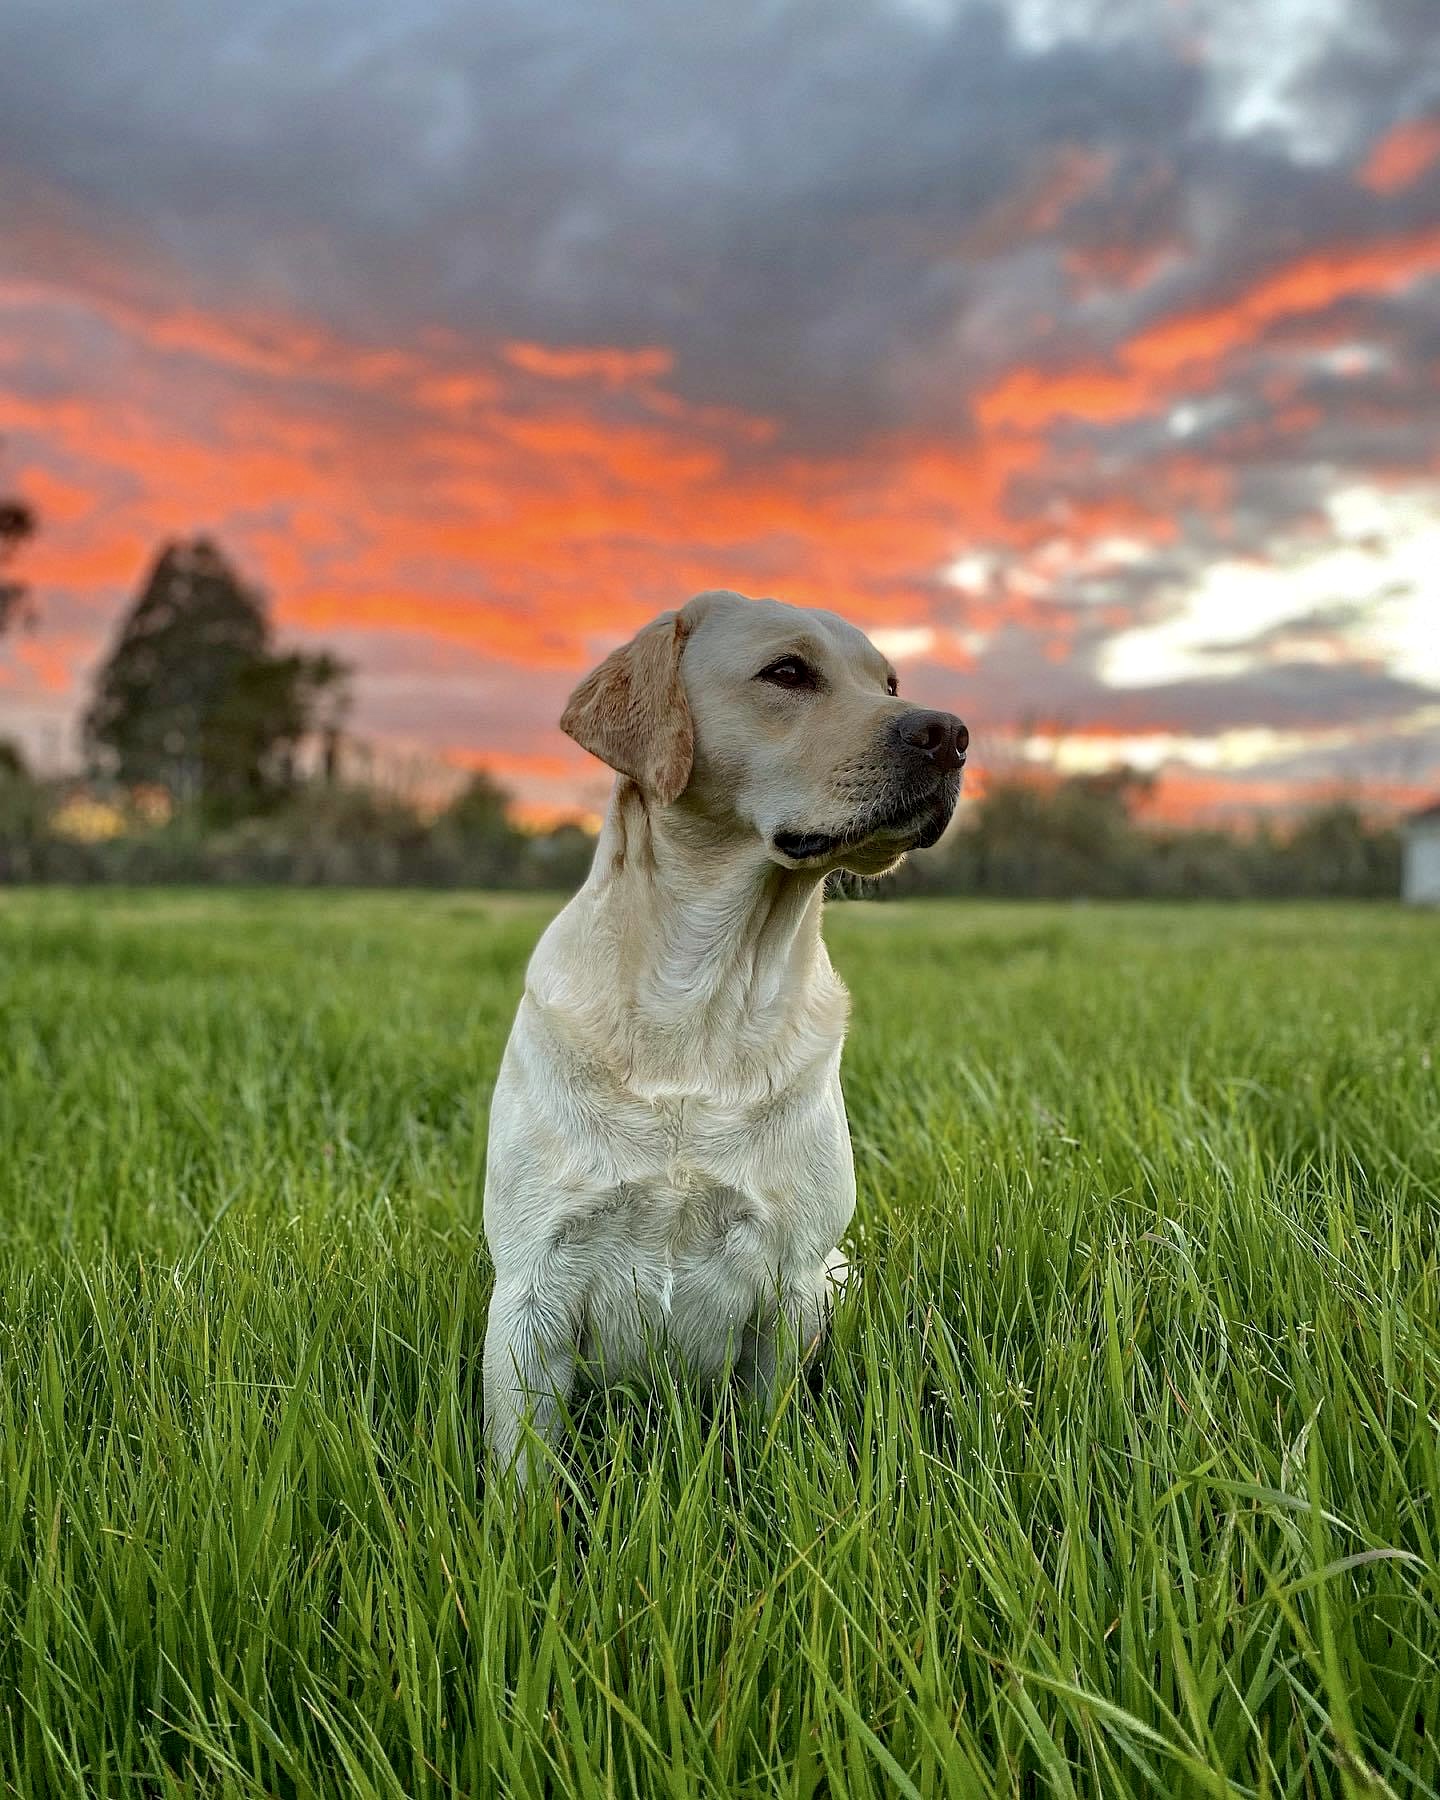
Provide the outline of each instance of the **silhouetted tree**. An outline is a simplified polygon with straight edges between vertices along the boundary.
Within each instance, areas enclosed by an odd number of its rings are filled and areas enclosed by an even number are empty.
[[[322,704],[344,704],[346,668],[331,655],[263,655],[241,666],[200,729],[200,749],[205,798],[210,808],[237,817],[256,810],[299,785],[298,753],[305,740],[316,732],[326,740],[322,753],[327,776],[333,773],[333,753],[328,738],[339,729],[322,722]]]
[[[1198,828],[1147,828],[1137,823],[1131,810],[1149,783],[1124,770],[1057,781],[1027,775],[994,782],[933,854],[910,860],[892,883],[859,884],[861,891],[878,893],[979,894],[1009,898],[1046,897],[1212,898],[1330,896],[1381,897],[1399,893],[1399,836],[1393,828],[1371,822],[1356,807],[1341,802],[1314,810],[1288,826],[1269,824],[1247,833]],[[838,882],[839,892],[852,893],[858,884]]]
[[[1045,785],[1023,779],[995,784],[981,802],[964,846],[978,891],[1057,896],[1075,894],[1105,896],[1129,891],[1137,847],[1129,809],[1145,783],[1131,771],[1122,770]]]
[[[331,655],[274,654],[264,599],[243,581],[215,545],[200,539],[168,545],[159,555],[98,676],[95,695],[85,720],[85,738],[94,758],[125,784],[156,783],[165,786],[179,804],[200,803],[210,814],[232,817],[255,811],[295,789],[297,749],[319,724],[342,712],[346,669]]]
[[[37,522],[34,510],[19,498],[0,496],[0,635],[11,622],[22,614],[28,591],[23,583],[6,577],[5,569],[20,546],[35,533]]]
[[[1282,856],[1289,869],[1289,890],[1297,894],[1353,896],[1398,891],[1400,866],[1398,834],[1376,831],[1356,806],[1343,801],[1312,811],[1301,820],[1282,847]]]
[[[560,892],[568,892],[578,887],[587,877],[595,851],[595,838],[578,825],[567,822],[534,836],[529,846],[529,860],[536,885]]]
[[[0,740],[0,883],[32,880],[40,869],[48,822],[47,798],[40,785],[31,778],[19,746],[8,740]]]
[[[459,836],[468,839],[487,839],[509,830],[508,810],[510,803],[510,796],[487,772],[480,770],[473,773],[465,786],[441,816],[444,824]]]
[[[503,884],[521,857],[524,841],[509,820],[509,795],[484,770],[475,772],[465,786],[435,823],[433,848],[438,868],[444,869],[452,880],[475,885]]]

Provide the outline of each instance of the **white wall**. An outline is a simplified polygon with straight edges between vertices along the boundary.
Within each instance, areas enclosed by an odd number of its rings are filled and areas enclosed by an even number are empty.
[[[1409,830],[1405,839],[1402,884],[1402,896],[1411,903],[1440,905],[1440,822]]]

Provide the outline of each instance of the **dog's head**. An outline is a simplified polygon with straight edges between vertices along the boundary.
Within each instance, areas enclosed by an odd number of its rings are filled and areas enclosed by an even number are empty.
[[[862,632],[835,615],[719,591],[698,595],[678,612],[662,615],[604,661],[573,693],[560,723],[586,749],[637,783],[651,804],[680,807],[717,827],[755,835],[781,866],[881,873],[912,848],[933,845],[951,818],[958,795],[969,736],[964,724],[950,713],[916,709],[898,697],[895,670]]]

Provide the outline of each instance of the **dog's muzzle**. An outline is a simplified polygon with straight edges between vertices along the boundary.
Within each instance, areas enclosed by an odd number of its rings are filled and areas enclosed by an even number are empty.
[[[888,728],[889,761],[895,772],[894,788],[848,830],[836,833],[787,830],[776,833],[773,842],[777,851],[794,862],[809,862],[833,856],[873,840],[894,840],[898,849],[932,847],[948,826],[958,799],[969,742],[968,729],[957,716],[941,712],[917,710],[900,715]]]

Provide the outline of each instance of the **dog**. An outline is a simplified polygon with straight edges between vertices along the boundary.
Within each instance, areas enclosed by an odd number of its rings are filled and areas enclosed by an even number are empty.
[[[664,1342],[702,1380],[733,1377],[766,1398],[820,1339],[849,1266],[837,1246],[855,1210],[855,1174],[839,1069],[849,1003],[820,936],[824,877],[839,868],[876,876],[940,837],[956,806],[969,735],[953,714],[914,708],[898,697],[895,669],[862,632],[835,614],[713,590],[654,620],[579,683],[562,715],[561,729],[618,773],[587,881],[539,939],[493,1093],[483,1220],[496,1275],[484,1351],[486,1438],[495,1459],[526,1481],[541,1443],[554,1442],[577,1371],[603,1383],[645,1365],[651,1343]]]

